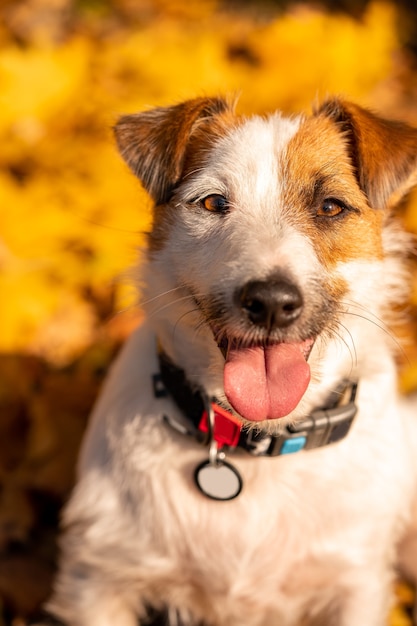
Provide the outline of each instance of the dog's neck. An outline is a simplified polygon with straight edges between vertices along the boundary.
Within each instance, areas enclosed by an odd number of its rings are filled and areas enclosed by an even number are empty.
[[[230,452],[238,448],[243,449],[255,456],[276,456],[324,446],[338,441],[347,435],[357,410],[355,403],[357,383],[343,381],[338,389],[329,397],[325,406],[316,409],[304,418],[285,427],[278,436],[264,433],[261,428],[253,429],[244,429],[240,420],[229,410],[222,406],[216,398],[209,398],[204,389],[193,387],[187,379],[185,372],[174,364],[164,352],[160,350],[159,355],[160,372],[155,375],[154,382],[155,395],[158,397],[170,395],[180,410],[184,420],[179,422],[171,416],[165,416],[165,420],[176,430],[193,437],[202,444],[209,445],[214,441],[218,450]]]

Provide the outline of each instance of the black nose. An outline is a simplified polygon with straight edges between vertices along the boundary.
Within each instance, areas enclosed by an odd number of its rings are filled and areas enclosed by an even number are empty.
[[[276,328],[284,328],[290,325],[300,316],[303,306],[303,300],[302,295],[298,287],[287,279],[280,278],[278,279],[259,281],[251,281],[246,284],[236,292],[236,300],[237,304],[245,313],[250,321],[255,325],[266,329],[270,331]]]

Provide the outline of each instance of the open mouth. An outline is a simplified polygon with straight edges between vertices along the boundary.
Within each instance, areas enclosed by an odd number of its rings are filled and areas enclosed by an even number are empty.
[[[310,381],[310,368],[307,361],[315,340],[311,338],[300,342],[280,342],[261,345],[240,346],[237,342],[229,339],[222,339],[219,346],[225,356],[224,379],[224,388],[227,399],[235,411],[245,419],[251,421],[260,421],[268,419],[278,419],[284,417],[293,411],[299,403],[305,392]]]

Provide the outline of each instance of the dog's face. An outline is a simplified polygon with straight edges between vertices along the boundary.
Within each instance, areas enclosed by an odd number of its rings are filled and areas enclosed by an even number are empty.
[[[182,325],[207,339],[207,348],[224,367],[224,395],[236,412],[250,422],[291,416],[307,390],[310,379],[309,355],[315,345],[344,334],[346,313],[354,306],[358,316],[368,307],[375,312],[382,297],[372,279],[379,281],[385,255],[382,235],[389,205],[411,185],[417,147],[417,133],[404,125],[383,121],[361,108],[335,100],[325,103],[312,117],[284,118],[276,114],[266,118],[239,119],[224,100],[202,99],[121,119],[115,130],[123,156],[155,200],[154,226],[149,238],[149,256],[156,282],[147,294],[156,299],[161,291],[172,294],[170,303],[159,308],[174,332]]]

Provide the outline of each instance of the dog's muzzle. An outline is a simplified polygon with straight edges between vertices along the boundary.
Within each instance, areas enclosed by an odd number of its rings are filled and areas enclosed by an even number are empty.
[[[235,303],[247,317],[250,323],[265,330],[269,333],[278,328],[286,328],[295,322],[299,317],[303,308],[303,298],[300,290],[294,283],[282,278],[262,281],[257,280],[249,282],[235,291]]]
[[[252,279],[236,287],[230,300],[225,292],[213,296],[208,318],[215,339],[225,359],[224,374],[224,392],[230,406],[245,420],[252,422],[283,418],[293,413],[303,397],[310,382],[309,356],[316,339],[332,318],[332,312],[335,308],[327,290],[316,283],[313,289],[302,289],[291,273],[280,270],[262,279]]]

